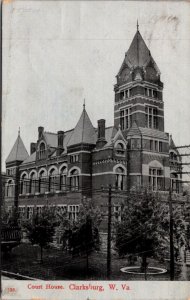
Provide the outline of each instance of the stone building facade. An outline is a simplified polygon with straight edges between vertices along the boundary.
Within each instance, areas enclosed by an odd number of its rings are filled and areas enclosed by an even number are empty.
[[[163,84],[160,78],[160,71],[153,58],[138,29],[129,48],[125,55],[122,65],[116,77],[116,83],[114,87],[115,96],[114,107],[114,125],[107,128],[104,119],[98,120],[97,127],[93,126],[84,106],[79,120],[74,129],[67,131],[60,131],[56,133],[46,132],[43,127],[38,127],[38,133],[36,141],[31,143],[29,155],[19,134],[13,147],[6,161],[6,173],[7,179],[5,189],[5,203],[10,208],[16,204],[21,214],[29,218],[34,210],[40,211],[44,205],[52,204],[67,210],[71,218],[76,219],[80,204],[82,199],[91,198],[97,206],[102,206],[107,199],[106,190],[110,184],[114,193],[115,212],[118,208],[120,200],[119,192],[131,190],[132,188],[144,186],[153,190],[166,191],[172,186],[173,191],[179,194],[182,190],[181,177],[181,160],[171,136],[164,131],[164,117]]]

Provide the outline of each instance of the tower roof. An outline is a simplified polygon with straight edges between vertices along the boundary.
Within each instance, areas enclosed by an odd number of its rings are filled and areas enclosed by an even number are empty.
[[[118,77],[120,75],[122,71],[126,68],[126,65],[129,69],[129,71],[139,67],[140,68],[145,68],[150,63],[153,65],[158,75],[159,74],[160,76],[160,71],[151,54],[144,40],[141,35],[140,31],[138,30],[139,26],[137,23],[137,30],[128,50],[125,54],[125,57],[118,73]],[[140,75],[140,73],[139,73],[137,74],[136,75],[136,80],[140,80],[142,79]]]
[[[138,29],[126,54],[126,60],[133,66],[139,66],[141,67],[147,64],[147,63],[150,59],[151,54],[142,37],[139,31]]]
[[[20,136],[20,133],[19,133],[14,145],[9,154],[6,160],[6,164],[7,163],[15,161],[23,161],[29,156],[24,144]]]
[[[96,134],[95,130],[87,113],[84,105],[83,111],[79,120],[72,134],[67,146],[70,146],[83,143],[90,144],[96,144],[97,137]]]

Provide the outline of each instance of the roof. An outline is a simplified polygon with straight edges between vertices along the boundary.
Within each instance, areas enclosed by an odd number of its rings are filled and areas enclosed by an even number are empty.
[[[48,132],[44,132],[44,137],[46,141],[48,146],[53,147],[57,147],[57,134],[55,133]]]
[[[134,67],[145,67],[151,60],[154,65],[158,73],[160,73],[160,71],[153,58],[151,55],[150,51],[147,46],[138,29],[134,37],[128,50],[125,55],[125,58],[120,69],[119,74],[126,65],[128,65],[130,69]],[[136,76],[138,77],[141,75],[139,74]]]
[[[22,164],[22,165],[25,164],[33,162],[35,162],[36,158],[36,152],[34,152],[34,153],[27,158],[26,158]]]
[[[86,111],[84,106],[84,108],[83,111],[79,120],[75,128],[74,129],[70,139],[69,138],[68,145],[66,146],[70,146],[83,143],[90,144],[96,144],[97,136],[94,128]]]
[[[107,147],[111,145],[112,143],[112,141],[117,132],[117,129],[113,126],[105,128],[105,139],[107,143],[103,146],[106,147]]]
[[[139,66],[141,67],[145,65],[150,59],[151,54],[142,37],[138,29],[126,54],[126,59],[134,66]]]
[[[150,128],[139,127],[139,129],[142,135],[145,136],[151,137],[155,138],[164,139],[168,141],[169,137],[168,137],[167,133],[157,130]]]
[[[19,134],[12,149],[11,150],[6,160],[6,164],[7,163],[15,161],[23,161],[29,156],[24,144],[21,138],[20,134]]]
[[[137,136],[141,135],[141,132],[136,122],[137,121],[134,121],[127,134],[127,136],[132,136],[137,135]]]

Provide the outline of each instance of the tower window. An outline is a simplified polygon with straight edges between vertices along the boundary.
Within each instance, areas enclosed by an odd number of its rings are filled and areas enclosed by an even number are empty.
[[[154,148],[157,153],[158,149],[158,141],[154,141],[154,145],[155,147]]]
[[[123,100],[124,98],[124,91],[121,91],[120,94],[120,99]]]
[[[157,129],[158,125],[157,109],[155,108],[151,108],[153,107],[146,106],[145,109],[145,123],[146,127],[151,128]]]
[[[160,152],[164,151],[162,149],[162,142],[159,142],[159,152]]]
[[[122,111],[120,111],[120,122],[121,130],[124,130],[124,110]]]
[[[150,150],[153,151],[153,140],[150,140]]]
[[[127,129],[131,127],[132,123],[132,119],[131,108],[127,108],[127,109],[120,111],[120,120],[121,130]]]

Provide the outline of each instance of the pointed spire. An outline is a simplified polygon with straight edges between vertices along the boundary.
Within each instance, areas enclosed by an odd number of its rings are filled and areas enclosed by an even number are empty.
[[[83,106],[83,110],[85,110],[85,97],[84,99]]]
[[[20,136],[20,127],[19,125],[18,136]]]
[[[137,18],[137,31],[139,31],[139,27],[138,20]]]
[[[97,136],[95,130],[87,113],[83,104],[83,110],[79,120],[77,124],[74,129],[70,139],[67,145],[68,146],[84,143],[87,144],[95,144],[96,142]]]
[[[17,161],[23,161],[29,156],[24,144],[21,138],[20,133],[20,129],[18,132],[18,136],[13,147],[12,148],[6,160],[6,163]]]

